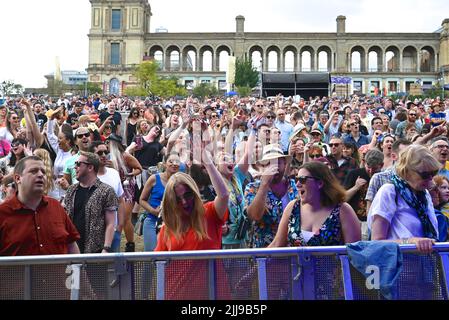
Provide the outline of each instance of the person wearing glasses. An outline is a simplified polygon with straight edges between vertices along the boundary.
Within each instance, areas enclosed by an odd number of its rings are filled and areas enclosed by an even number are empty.
[[[20,121],[18,116],[16,112],[14,111],[9,111],[6,117],[6,126],[1,128],[0,129],[0,140],[5,140],[11,143],[13,139],[17,137],[19,135],[20,127]]]
[[[70,218],[73,222],[81,236],[77,242],[81,253],[107,253],[112,252],[112,243],[114,236],[116,221],[116,213],[119,205],[117,196],[113,188],[109,185],[103,182],[97,177],[100,167],[100,160],[97,154],[82,151],[75,163],[76,176],[78,183],[71,185],[68,189],[63,202],[65,208]]]
[[[353,143],[359,148],[364,145],[366,145],[370,143],[370,142],[367,136],[362,134],[360,131],[360,123],[357,119],[351,118],[349,122],[349,126],[350,132],[345,138],[344,142],[347,143]]]
[[[345,200],[346,193],[328,167],[320,162],[311,162],[303,165],[300,169],[296,178],[298,197],[290,202],[284,211],[275,237],[269,247],[325,246],[335,246],[360,241],[361,237],[360,230],[360,224],[353,209]]]
[[[120,135],[120,128],[121,120],[122,118],[120,113],[116,111],[116,103],[113,101],[108,104],[107,108],[107,112],[100,113],[100,117],[101,123],[106,123],[104,122],[109,119],[112,130],[112,134],[113,133],[117,135]]]
[[[93,137],[91,131],[86,127],[79,127],[75,132],[75,144],[78,150],[78,152],[66,160],[63,171],[64,176],[59,180],[59,184],[62,189],[66,190],[69,186],[78,182],[76,176],[75,164],[81,152],[87,152]]]
[[[220,250],[222,245],[222,227],[228,216],[229,191],[223,178],[214,164],[209,151],[201,149],[202,159],[217,195],[213,201],[203,204],[199,190],[195,182],[189,175],[179,172],[171,176],[165,187],[165,192],[161,204],[162,218],[164,222],[158,236],[155,251],[215,250]],[[209,288],[207,279],[208,261],[194,260],[170,263],[166,269],[167,278],[165,290],[165,300],[194,299],[207,299]],[[230,298],[230,289],[225,277],[220,277],[217,286],[217,299]],[[223,272],[223,265],[221,261],[216,264],[218,273]],[[196,287],[192,291],[192,285]],[[223,297],[225,290],[227,294]]]
[[[449,156],[449,143],[447,138],[443,136],[439,136],[431,140],[430,150],[435,158],[436,158],[441,165],[442,166],[437,175],[441,175],[446,177],[449,178],[449,171],[446,167],[446,164],[448,160]]]
[[[432,200],[428,190],[434,186],[433,178],[441,168],[441,164],[426,147],[418,145],[411,145],[401,152],[396,167],[396,173],[391,177],[391,182],[383,185],[376,194],[374,198],[368,214],[368,227],[371,232],[371,240],[385,240],[405,244],[416,244],[418,251],[425,253],[432,253],[432,246],[438,238],[438,224]]]
[[[97,176],[100,181],[112,187],[118,199],[119,203],[118,211],[116,213],[116,218],[114,238],[111,246],[113,252],[119,252],[122,228],[118,228],[119,223],[122,227],[125,218],[124,209],[124,191],[119,173],[116,169],[112,168],[112,163],[110,160],[110,153],[106,143],[99,141],[93,141],[89,148],[89,152],[96,154],[99,158],[100,164]],[[134,245],[127,244],[126,248]]]
[[[268,111],[265,117],[266,121],[265,122],[269,128],[273,128],[275,124],[276,117],[276,113],[270,110],[271,111]],[[285,115],[285,112],[284,113]]]
[[[342,139],[337,136],[335,136],[330,139],[329,147],[331,151],[330,154],[325,157],[328,161],[332,172],[334,174],[341,184],[343,184],[346,177],[349,172],[358,168],[356,160],[350,157],[344,156],[343,151],[344,145]]]
[[[250,239],[251,246],[257,248],[264,248],[268,246],[274,238],[283,212],[288,203],[297,197],[297,190],[295,181],[286,177],[290,172],[285,172],[292,157],[284,154],[280,145],[272,144],[263,147],[263,156],[259,163],[261,173],[261,178],[247,185],[244,192],[246,203],[246,207],[249,219],[255,222],[253,232],[252,239]]]
[[[401,138],[405,137],[406,133],[405,131],[406,127],[410,124],[414,124],[418,133],[422,132],[422,125],[421,123],[417,121],[417,108],[413,107],[408,112],[407,120],[404,121],[398,124],[396,128],[395,135],[396,137]]]

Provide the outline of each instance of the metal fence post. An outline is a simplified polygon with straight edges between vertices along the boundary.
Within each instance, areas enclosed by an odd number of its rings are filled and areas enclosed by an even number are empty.
[[[31,275],[31,267],[30,265],[26,265],[24,268],[24,300],[31,300],[32,296],[32,292]]]
[[[82,264],[73,264],[69,266],[67,267],[69,267],[71,271],[70,288],[70,300],[79,300],[80,288],[80,276]]]
[[[316,295],[315,294],[315,271],[314,273],[315,262],[313,258],[310,254],[306,253],[301,253],[299,257],[300,257],[300,261],[302,269],[302,275],[299,282],[302,287],[298,293],[298,298],[301,300],[315,300]]]
[[[156,300],[164,300],[165,298],[165,273],[166,261],[156,261],[157,275],[157,285]]]
[[[208,290],[208,295],[210,300],[216,300],[216,273],[215,260],[209,258],[208,263],[208,285],[209,283]]]
[[[442,269],[444,280],[446,295],[448,298],[449,296],[449,252],[439,252],[439,253],[441,260],[442,265]]]
[[[302,268],[300,261],[300,256],[299,254],[296,258],[296,259],[293,257],[289,258],[291,259],[291,271],[292,293],[292,300],[299,300],[302,298],[301,287],[301,280],[303,279]]]
[[[345,300],[354,300],[353,293],[352,283],[350,269],[349,261],[347,256],[345,255],[340,255],[339,257],[340,259],[342,270],[343,281],[344,289]]]
[[[257,258],[256,261],[257,261],[258,273],[259,294],[259,299],[262,300],[268,300],[267,284],[266,265],[266,258]]]

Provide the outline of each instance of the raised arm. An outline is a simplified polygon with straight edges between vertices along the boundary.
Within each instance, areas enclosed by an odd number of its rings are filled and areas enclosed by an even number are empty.
[[[52,119],[49,119],[47,123],[47,137],[50,144],[52,148],[57,154],[59,146],[58,140],[58,138],[55,134],[54,131],[55,125],[57,120],[52,117]]]
[[[21,103],[26,106],[25,107],[24,111],[25,121],[27,126],[27,130],[30,130],[30,133],[34,139],[36,147],[37,148],[38,148],[42,145],[44,141],[44,137],[42,133],[40,131],[35,118],[34,113],[29,102],[24,99],[22,99]]]

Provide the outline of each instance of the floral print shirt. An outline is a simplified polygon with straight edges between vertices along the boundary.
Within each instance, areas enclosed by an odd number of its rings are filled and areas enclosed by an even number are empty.
[[[257,248],[265,248],[274,240],[284,209],[289,202],[297,198],[298,192],[295,181],[294,179],[290,179],[287,191],[287,195],[288,199],[287,203],[283,203],[282,199],[278,198],[271,190],[268,191],[265,206],[265,213],[260,221],[255,222],[252,232],[251,246]],[[247,208],[253,201],[259,189],[261,181],[257,180],[254,182],[250,183],[246,186],[244,194],[246,201]]]
[[[341,204],[337,205],[332,211],[321,227],[318,234],[315,234],[310,240],[306,242],[302,234],[301,225],[301,220],[300,201],[296,201],[289,220],[288,231],[288,243],[290,247],[305,246],[332,246],[343,245],[344,243],[341,230],[340,212]]]

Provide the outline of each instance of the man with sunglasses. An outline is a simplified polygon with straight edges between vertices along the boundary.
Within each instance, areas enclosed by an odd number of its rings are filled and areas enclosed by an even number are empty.
[[[90,144],[89,152],[96,154],[100,158],[100,163],[99,170],[97,176],[100,180],[102,182],[112,187],[119,201],[119,206],[116,218],[116,229],[114,234],[114,238],[113,242],[111,246],[114,253],[119,251],[122,227],[124,220],[124,205],[125,205],[123,196],[124,192],[120,176],[118,171],[113,168],[109,167],[111,163],[109,156],[110,153],[106,144],[100,141],[95,141]],[[134,248],[134,243],[132,245],[127,243],[127,249],[130,245]],[[126,250],[129,251],[135,251],[133,250]]]
[[[102,182],[97,176],[100,166],[100,161],[97,155],[87,152],[81,152],[78,159],[75,163],[76,171],[76,176],[79,182],[69,187],[63,202],[67,212],[79,232],[81,237],[78,243],[81,253],[105,253],[112,252],[111,248],[116,224],[116,212],[118,208],[118,200],[116,194],[111,186]]]
[[[330,154],[325,157],[329,163],[329,167],[341,184],[343,184],[346,177],[349,171],[357,169],[357,164],[354,158],[348,157],[343,156],[343,146],[344,148],[343,140],[339,137],[335,136],[331,138],[329,145],[330,150]]]
[[[63,172],[64,173],[64,177],[60,179],[60,186],[65,190],[72,184],[78,183],[76,176],[75,163],[78,159],[80,152],[87,152],[91,142],[91,134],[90,130],[86,127],[81,127],[76,130],[75,135],[75,143],[79,151],[78,153],[74,155],[66,161]]]
[[[352,143],[356,145],[358,149],[359,148],[364,145],[366,145],[370,143],[370,142],[367,136],[362,134],[360,131],[360,123],[357,119],[351,118],[349,122],[350,132],[344,139],[344,143]]]
[[[404,138],[406,134],[406,130],[405,130],[409,124],[414,124],[416,128],[416,130],[419,134],[422,130],[422,124],[416,120],[418,119],[418,115],[417,108],[413,106],[415,104],[411,104],[411,108],[408,112],[408,119],[398,124],[396,128],[395,135],[396,137],[400,138]]]

